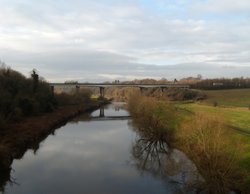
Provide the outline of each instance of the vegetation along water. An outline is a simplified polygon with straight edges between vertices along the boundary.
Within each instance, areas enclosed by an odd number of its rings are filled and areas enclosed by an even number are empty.
[[[233,130],[224,117],[223,112],[221,114],[219,110],[211,114],[209,111],[198,111],[193,107],[193,109],[188,107],[195,105],[168,102],[149,97],[144,96],[139,93],[135,93],[129,97],[128,108],[134,118],[134,122],[138,126],[138,130],[152,138],[161,139],[165,140],[172,147],[178,148],[188,155],[195,164],[205,181],[196,183],[195,187],[199,188],[199,191],[207,193],[228,193],[231,191],[238,192],[249,193],[250,177],[249,138]]]
[[[167,89],[163,92],[159,89],[140,90],[133,88],[122,88],[114,87],[106,90],[106,96],[127,101],[126,105],[122,103],[117,103],[102,107],[110,101],[103,99],[93,98],[93,94],[97,95],[95,90],[82,89],[69,93],[53,93],[48,83],[38,75],[37,71],[33,70],[28,78],[9,68],[2,67],[0,71],[0,172],[0,189],[2,193],[148,193],[250,193],[250,133],[249,89],[245,89],[248,80],[242,81],[244,89],[234,89],[229,79],[224,82],[230,84],[225,88],[210,89],[208,80],[193,85],[194,89]],[[196,87],[202,87],[210,90],[201,90]],[[124,109],[125,105],[128,111]]]

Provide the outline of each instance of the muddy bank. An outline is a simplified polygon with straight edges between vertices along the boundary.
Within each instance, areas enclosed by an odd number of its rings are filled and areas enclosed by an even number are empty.
[[[35,116],[24,119],[21,123],[10,124],[6,130],[2,131],[0,135],[1,139],[0,140],[0,171],[2,175],[2,173],[10,170],[13,159],[21,158],[27,149],[33,149],[35,153],[39,146],[40,142],[45,139],[48,135],[52,133],[59,127],[63,125],[70,119],[77,115],[85,112],[92,111],[98,108],[102,105],[109,103],[107,102],[99,102],[95,101],[88,104],[80,106],[78,105],[67,106],[58,108],[57,110],[51,113],[42,114],[38,116]]]

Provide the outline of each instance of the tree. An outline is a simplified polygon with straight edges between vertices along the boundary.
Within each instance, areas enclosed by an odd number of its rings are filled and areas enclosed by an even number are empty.
[[[37,71],[36,69],[33,69],[31,75],[31,76],[33,79],[33,92],[35,93],[37,90],[39,78],[39,74],[38,76]]]

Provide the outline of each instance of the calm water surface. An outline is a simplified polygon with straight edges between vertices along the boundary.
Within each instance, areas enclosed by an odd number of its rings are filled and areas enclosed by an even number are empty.
[[[165,193],[180,193],[193,192],[188,187],[197,177],[196,169],[190,160],[182,153],[177,150],[169,150],[166,144],[161,142],[149,142],[134,131],[130,119],[127,118],[128,114],[122,107],[120,102],[106,107],[104,111],[97,110],[90,115],[82,115],[67,124],[56,131],[54,135],[50,135],[45,141],[40,144],[40,147],[36,153],[30,150],[25,153],[24,157],[20,160],[15,160],[12,166],[13,170],[11,176],[15,182],[6,186],[5,193],[14,194],[18,193],[23,194],[54,194],[58,193],[62,194],[71,193],[101,194],[124,193],[124,194],[133,193],[137,194],[144,193]]]

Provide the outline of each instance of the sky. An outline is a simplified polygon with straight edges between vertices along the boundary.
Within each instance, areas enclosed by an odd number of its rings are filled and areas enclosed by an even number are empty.
[[[128,80],[150,78],[158,79],[165,78],[169,80],[192,76],[196,77],[200,73],[204,78],[225,77],[250,77],[250,0],[117,0],[0,0],[0,60],[12,68],[19,71],[25,75],[29,74],[33,68],[37,69],[40,75],[50,82],[63,82],[67,80],[77,80],[83,82],[97,82],[118,80]]]

